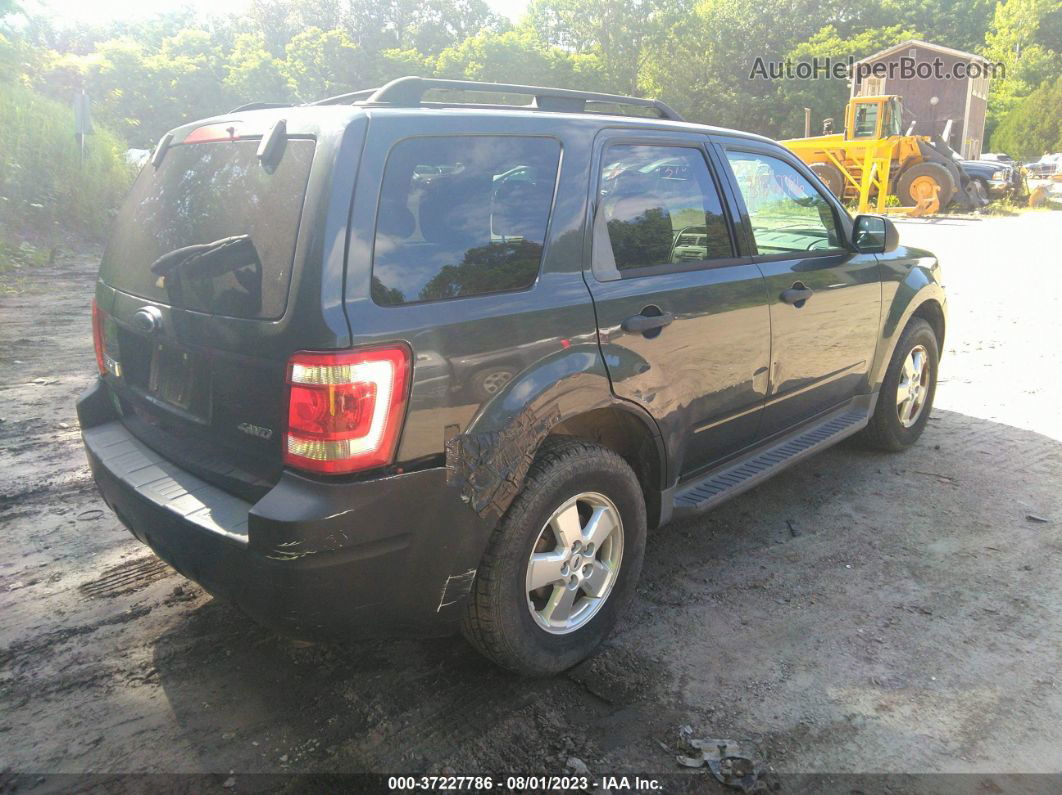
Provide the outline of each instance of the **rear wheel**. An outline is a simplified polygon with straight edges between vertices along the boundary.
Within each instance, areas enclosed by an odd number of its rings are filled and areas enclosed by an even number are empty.
[[[502,666],[524,675],[546,675],[563,671],[589,656],[612,628],[620,612],[633,595],[642,564],[646,530],[645,508],[639,482],[628,464],[612,450],[579,440],[561,440],[550,443],[534,462],[521,491],[493,533],[475,579],[463,627],[464,634],[477,649]]]
[[[815,163],[810,166],[810,168],[836,197],[842,198],[845,182],[843,174],[836,166],[831,163]]]
[[[939,208],[944,209],[953,197],[956,189],[954,180],[948,170],[938,163],[924,162],[910,167],[901,174],[897,183],[897,195],[902,206],[916,207],[921,201],[936,198],[939,202]]]
[[[880,390],[874,414],[868,426],[862,433],[862,440],[872,448],[888,451],[900,451],[912,445],[921,435],[927,423],[935,395],[939,357],[937,338],[929,324],[921,318],[913,318],[900,337]]]

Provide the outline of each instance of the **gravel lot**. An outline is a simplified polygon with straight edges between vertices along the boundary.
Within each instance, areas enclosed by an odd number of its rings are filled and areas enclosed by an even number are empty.
[[[850,786],[856,773],[864,791],[884,781],[873,774],[967,773],[966,778],[911,778],[901,789],[1041,790],[1062,785],[1060,779],[1000,779],[1001,773],[1062,773],[1062,419],[1058,391],[1062,314],[1062,213],[1040,212],[1008,218],[901,223],[903,240],[940,255],[950,296],[950,321],[936,406],[922,443],[901,456],[870,454],[847,444],[821,454],[698,520],[674,524],[651,535],[640,593],[622,626],[596,657],[566,675],[546,681],[520,681],[480,659],[461,639],[304,647],[273,637],[162,565],[121,527],[94,491],[81,448],[73,403],[94,372],[88,305],[95,269],[90,257],[27,272],[0,304],[0,770],[33,775],[16,781],[21,788],[56,791],[72,784],[62,773],[138,773],[210,773],[236,791],[267,786],[251,772],[564,773],[569,756],[583,760],[593,774],[669,774],[671,790],[716,791],[715,782],[674,762],[682,725],[696,737],[750,739],[788,792]],[[840,778],[799,779],[795,773],[829,774]]]

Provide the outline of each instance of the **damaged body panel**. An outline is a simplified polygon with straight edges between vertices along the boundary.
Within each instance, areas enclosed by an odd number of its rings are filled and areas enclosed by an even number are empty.
[[[448,633],[461,616],[461,605],[491,526],[453,496],[442,467],[358,483],[326,483],[286,471],[268,495],[253,504],[228,495],[166,462],[127,431],[107,410],[106,401],[97,386],[83,396],[79,405],[89,463],[104,499],[133,533],[176,569],[217,596],[233,602],[259,622],[298,639]]]

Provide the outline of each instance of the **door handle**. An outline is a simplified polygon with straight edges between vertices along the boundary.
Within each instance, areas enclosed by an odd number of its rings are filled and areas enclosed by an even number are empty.
[[[813,296],[814,291],[807,287],[801,282],[796,282],[792,287],[783,291],[780,296],[781,300],[786,303],[801,308],[807,300]]]
[[[669,312],[662,312],[661,314],[655,315],[640,314],[629,317],[622,321],[621,327],[625,331],[631,333],[643,333],[662,328],[672,323],[674,319],[674,315]]]

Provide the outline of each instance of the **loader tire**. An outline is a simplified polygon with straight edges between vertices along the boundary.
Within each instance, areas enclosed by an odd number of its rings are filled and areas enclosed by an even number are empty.
[[[845,180],[843,174],[836,166],[831,163],[815,163],[809,166],[835,197],[842,198],[845,185]]]
[[[931,162],[922,162],[914,165],[904,171],[898,179],[896,193],[902,207],[916,207],[921,199],[929,198],[935,189],[941,210],[951,202],[955,194],[956,185],[952,176],[943,165]]]

